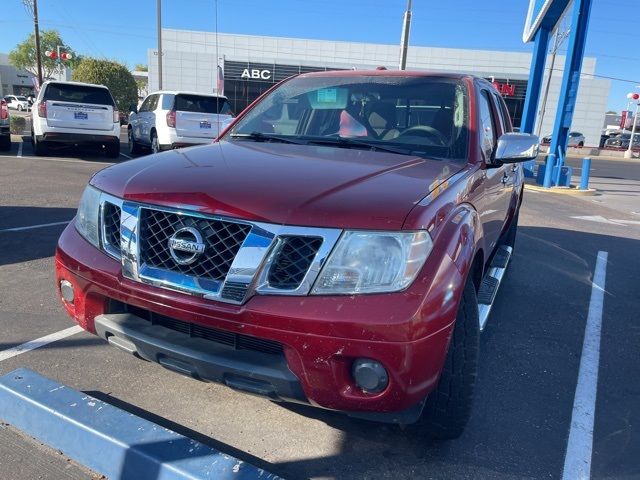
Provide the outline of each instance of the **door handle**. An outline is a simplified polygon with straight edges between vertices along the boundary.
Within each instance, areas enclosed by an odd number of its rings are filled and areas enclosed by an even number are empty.
[[[509,178],[509,175],[505,172],[502,177],[501,179],[501,183],[505,186]]]

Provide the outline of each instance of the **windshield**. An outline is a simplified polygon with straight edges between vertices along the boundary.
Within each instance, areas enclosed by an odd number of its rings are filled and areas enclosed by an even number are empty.
[[[17,96],[16,99],[20,101],[27,101],[27,98],[24,96]]]
[[[175,99],[175,111],[202,113],[215,114],[220,114],[231,115],[231,107],[227,99],[221,97],[205,96],[186,94],[178,94]]]
[[[249,140],[263,141],[267,138],[299,144],[329,143],[334,140],[335,146],[347,148],[370,148],[406,154],[432,156],[454,160],[467,160],[468,115],[466,86],[462,82],[440,77],[342,76],[337,75],[330,77],[298,77],[286,82],[267,96],[249,112],[225,135],[224,139],[240,141]]]

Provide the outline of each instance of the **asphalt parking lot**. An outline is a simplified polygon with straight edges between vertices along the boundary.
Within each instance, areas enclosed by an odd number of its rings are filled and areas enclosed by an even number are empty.
[[[593,478],[640,479],[640,361],[640,301],[640,215],[613,200],[601,201],[526,191],[521,214],[515,255],[481,341],[481,361],[473,416],[463,436],[454,442],[436,443],[396,426],[370,423],[311,408],[278,404],[232,391],[226,387],[194,381],[127,355],[84,332],[0,361],[0,375],[23,366],[286,478],[361,479],[365,478],[466,479],[562,478],[570,432],[594,273],[599,252],[607,252],[606,275],[599,356],[591,473]],[[74,215],[83,188],[92,174],[112,163],[104,156],[92,151],[59,150],[48,157],[34,157],[28,140],[0,156],[0,360],[2,351],[73,325],[56,298],[52,257],[59,234]],[[0,424],[0,478],[87,478],[92,474]],[[640,189],[640,163],[599,161],[593,161],[596,178],[619,177]],[[123,154],[119,161],[131,161]]]

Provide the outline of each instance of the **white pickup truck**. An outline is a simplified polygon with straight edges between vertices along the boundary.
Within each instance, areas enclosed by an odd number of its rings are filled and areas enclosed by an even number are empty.
[[[168,91],[159,91],[148,95],[138,109],[133,105],[130,110],[128,131],[129,151],[134,154],[140,153],[145,148],[149,149],[154,153],[164,150],[212,142],[233,118],[231,106],[227,98],[222,96],[188,92]]]

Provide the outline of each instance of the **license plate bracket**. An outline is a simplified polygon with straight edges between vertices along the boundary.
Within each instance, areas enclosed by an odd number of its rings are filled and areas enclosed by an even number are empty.
[[[200,128],[203,129],[211,129],[211,122],[207,121],[200,121]]]

